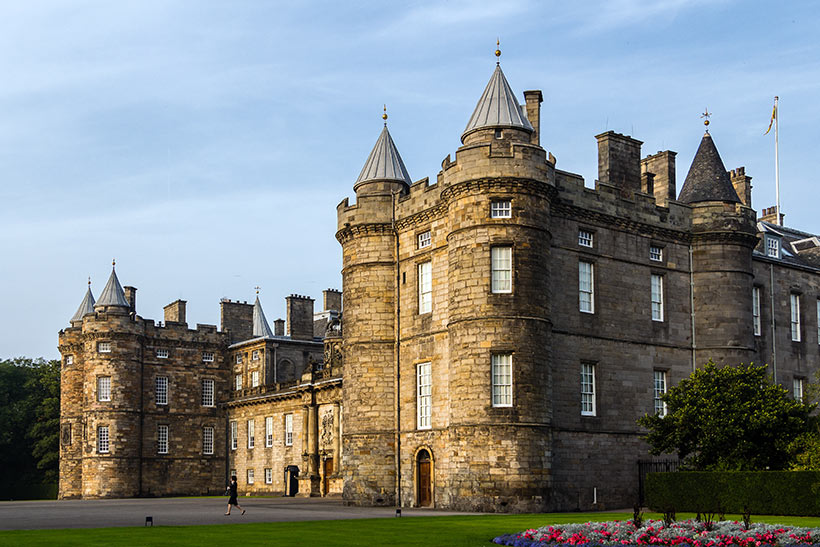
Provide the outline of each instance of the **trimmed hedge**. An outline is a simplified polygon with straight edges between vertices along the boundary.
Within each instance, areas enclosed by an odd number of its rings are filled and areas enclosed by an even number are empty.
[[[647,474],[645,490],[647,505],[653,511],[664,512],[672,510],[676,512],[725,513],[743,513],[746,507],[752,514],[808,516],[820,516],[820,471],[762,471],[758,472],[671,472]]]

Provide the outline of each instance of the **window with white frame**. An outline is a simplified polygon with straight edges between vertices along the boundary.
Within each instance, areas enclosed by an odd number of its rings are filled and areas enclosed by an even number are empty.
[[[753,300],[753,320],[754,336],[761,336],[762,332],[761,313],[761,291],[760,287],[753,287],[753,294],[752,292]]]
[[[108,453],[110,448],[109,443],[109,426],[98,426],[97,431],[97,453]]]
[[[258,387],[259,385],[259,371],[255,370],[251,372],[251,379],[252,387]]]
[[[662,261],[663,257],[663,247],[651,245],[649,249],[649,256],[650,260],[655,261]]]
[[[580,261],[579,264],[579,311],[587,313],[594,313],[594,265],[588,262]]]
[[[512,288],[511,282],[512,278],[512,246],[498,246],[491,248],[491,293],[512,293]]]
[[[265,417],[265,446],[269,448],[273,446],[273,417]]]
[[[285,445],[290,447],[293,443],[293,414],[285,414]]]
[[[803,378],[795,377],[793,380],[793,395],[795,400],[799,402],[803,402]]]
[[[651,313],[653,321],[664,321],[663,296],[663,275],[651,274]]]
[[[111,401],[111,376],[101,376],[97,378],[97,399],[102,402]]]
[[[203,379],[201,383],[202,391],[201,402],[202,406],[209,407],[215,406],[214,397],[214,380],[210,379]]]
[[[255,421],[252,419],[247,421],[247,446],[249,449],[253,449],[255,445]]]
[[[237,421],[231,421],[230,424],[231,446],[232,451],[238,449],[238,425]]]
[[[590,363],[581,363],[581,415],[586,416],[596,416],[596,401],[595,378],[595,365]]]
[[[74,360],[74,356],[73,355],[69,355],[65,357],[65,365],[73,365]]]
[[[272,468],[265,468],[264,470],[264,474],[265,484],[272,484]]]
[[[254,484],[254,469],[251,468],[247,470],[247,484]]]
[[[214,353],[212,352],[203,352],[202,357],[203,362],[214,362]]]
[[[169,448],[169,443],[168,439],[169,427],[168,425],[157,425],[157,454],[168,454]]]
[[[417,364],[417,429],[431,429],[431,362]]]
[[[241,374],[237,374],[236,376],[235,374],[235,390],[241,390],[242,388],[242,376]]]
[[[159,359],[167,359],[169,356],[169,350],[165,349],[157,349],[156,352],[156,357]]]
[[[492,355],[491,361],[492,391],[492,405],[495,407],[508,407],[512,406],[512,353],[499,353]]]
[[[242,364],[243,360],[243,356],[241,353],[237,353],[235,356],[235,360],[236,364]]]
[[[252,360],[254,361],[258,361],[260,357],[260,353],[259,350],[253,350],[252,353]]]
[[[591,248],[593,247],[594,236],[593,232],[586,230],[581,229],[578,233],[578,242],[579,246]]]
[[[799,295],[795,293],[790,293],[791,315],[791,337],[792,341],[801,341],[800,314],[800,299]]]
[[[208,455],[213,455],[214,451],[214,426],[207,426],[203,428],[203,454]]]
[[[511,218],[511,200],[499,200],[497,201],[492,201],[491,203],[490,218]]]
[[[419,314],[428,313],[432,311],[432,267],[431,260],[418,265],[418,289],[419,293],[418,297],[419,305]]]
[[[231,477],[236,477],[238,478],[237,470],[235,469],[231,469],[229,475]]]
[[[99,353],[110,353],[112,350],[111,342],[98,342],[97,347],[98,354]]]
[[[765,236],[766,246],[766,252],[767,256],[776,258],[780,258],[780,250],[781,248],[780,241],[777,237],[771,236]]]
[[[155,379],[155,399],[157,405],[168,405],[168,376],[157,376]]]
[[[655,414],[662,416],[666,416],[667,412],[666,402],[662,400],[662,396],[666,393],[667,387],[667,372],[662,370],[654,370],[654,379],[653,392],[654,410]]]
[[[431,245],[431,233],[428,229],[427,231],[420,233],[417,238],[417,243],[418,249],[426,248]]]

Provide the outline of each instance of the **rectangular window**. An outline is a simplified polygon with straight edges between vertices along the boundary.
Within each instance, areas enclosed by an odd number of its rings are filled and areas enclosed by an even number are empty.
[[[662,261],[663,257],[663,249],[658,246],[650,246],[649,250],[649,254],[650,260],[655,261]]]
[[[231,447],[232,450],[236,450],[238,447],[238,425],[237,421],[230,421]]]
[[[428,313],[432,311],[432,266],[430,261],[418,264],[418,279],[419,301],[419,314]]]
[[[97,430],[97,447],[98,453],[109,453],[109,426],[99,426]]]
[[[492,403],[494,407],[508,407],[512,406],[512,354],[507,353],[505,354],[493,354],[491,371],[492,379]]]
[[[235,360],[236,364],[242,364],[243,360],[243,357],[241,353],[237,353],[235,356]]]
[[[111,346],[111,342],[98,342],[97,348],[99,353],[109,353],[112,351]]]
[[[256,371],[256,370],[251,372],[252,387],[258,387],[259,385],[259,371]]]
[[[595,364],[583,363],[581,366],[581,416],[596,416],[596,411],[595,375]]]
[[[158,425],[157,434],[157,454],[168,454],[169,449],[168,445],[169,443],[168,439],[169,427],[168,425]]]
[[[65,365],[72,365],[74,361],[74,359],[73,355],[69,355],[65,357]]]
[[[490,214],[491,218],[511,218],[511,201],[507,200],[501,201],[492,201]]]
[[[417,364],[417,429],[427,429],[431,428],[431,362]]]
[[[793,293],[790,295],[791,309],[791,339],[798,342],[801,341],[800,322],[800,298],[798,294]]]
[[[242,376],[241,374],[237,374],[236,376],[235,374],[235,390],[237,390],[237,391],[242,389]]]
[[[169,356],[169,350],[165,349],[157,349],[156,352],[156,357],[159,359],[167,359]]]
[[[265,446],[269,448],[273,446],[273,417],[265,417]]]
[[[285,417],[285,445],[290,447],[293,443],[293,414],[287,414],[283,417]]]
[[[202,357],[203,362],[214,362],[214,353],[212,352],[203,352]]]
[[[579,246],[591,248],[593,247],[593,238],[594,236],[592,232],[584,230],[579,230],[578,238],[578,242]]]
[[[663,276],[655,274],[651,274],[651,312],[653,321],[664,321],[663,298]]]
[[[214,451],[214,427],[210,426],[203,427],[203,454],[208,455],[213,455]]]
[[[249,449],[253,449],[255,445],[255,421],[252,419],[247,421],[247,446]]]
[[[247,484],[254,484],[254,469],[248,469],[247,472]]]
[[[264,471],[265,484],[272,484],[272,468],[265,468]]]
[[[594,266],[592,263],[580,261],[579,264],[579,311],[587,313],[594,313]]]
[[[158,376],[155,380],[155,397],[157,405],[168,405],[168,377],[164,376]]]
[[[205,379],[201,381],[202,389],[202,393],[201,402],[202,406],[209,407],[215,406],[214,397],[214,380],[210,379]]]
[[[765,238],[766,242],[766,252],[767,256],[776,258],[780,258],[780,241],[775,237],[768,236]]]
[[[502,247],[491,247],[491,293],[512,293],[511,283],[512,263],[511,259],[512,247],[506,246]]]
[[[419,234],[417,239],[418,243],[418,248],[420,249],[425,248],[431,245],[431,233],[429,230]]]
[[[253,350],[252,353],[252,360],[254,361],[258,361],[260,357],[260,355],[259,350]]]
[[[231,469],[229,475],[229,477],[238,477],[236,469]]]
[[[795,400],[799,402],[803,402],[803,379],[795,377],[793,380],[793,395]]]
[[[761,295],[761,291],[759,287],[753,287],[753,320],[754,336],[761,336],[762,332],[761,315],[761,300],[760,302]]]
[[[654,413],[665,417],[667,413],[666,403],[660,397],[666,393],[667,379],[667,371],[655,370],[654,375],[653,397],[654,403]]]
[[[111,376],[101,376],[97,378],[97,389],[98,401],[111,401]]]

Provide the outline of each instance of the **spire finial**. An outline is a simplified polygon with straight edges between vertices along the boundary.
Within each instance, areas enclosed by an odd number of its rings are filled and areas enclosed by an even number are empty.
[[[116,262],[116,260],[114,259],[112,259],[112,269],[115,268]]]
[[[384,121],[385,127],[386,125],[386,121],[388,118],[388,116],[386,112],[386,104],[384,104],[383,107],[383,111],[382,118]]]
[[[92,277],[88,276],[88,285],[89,289],[91,285],[91,278]]]
[[[497,58],[497,65],[501,64],[500,63],[501,50],[500,49],[500,40],[501,39],[497,38],[497,48],[495,51],[495,55]]]
[[[258,296],[259,292],[261,287],[257,285],[258,286],[254,287],[256,291],[256,295]]]
[[[713,115],[709,112],[707,107],[704,112],[701,116],[704,120],[704,122],[703,122],[706,127],[706,133],[708,133],[709,132],[708,127],[710,124],[709,118]]]

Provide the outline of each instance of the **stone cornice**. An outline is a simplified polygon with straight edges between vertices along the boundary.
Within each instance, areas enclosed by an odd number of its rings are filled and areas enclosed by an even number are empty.
[[[754,248],[758,242],[757,234],[733,231],[715,231],[711,232],[692,233],[692,243],[734,243]]]
[[[625,218],[583,208],[559,201],[552,204],[552,213],[556,216],[561,216],[576,220],[580,220],[625,231],[668,240],[673,240],[687,245],[692,239],[687,231],[670,228],[666,228],[634,220],[629,218]]]
[[[352,238],[358,236],[393,234],[394,230],[390,223],[368,223],[366,224],[359,224],[346,226],[336,233],[336,239],[343,245]]]
[[[460,182],[447,187],[441,192],[441,200],[446,203],[463,195],[473,193],[498,192],[525,193],[542,196],[551,199],[557,195],[557,190],[554,186],[542,181],[528,178],[508,177],[487,177],[489,178],[474,179]]]

